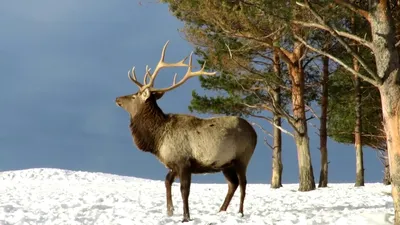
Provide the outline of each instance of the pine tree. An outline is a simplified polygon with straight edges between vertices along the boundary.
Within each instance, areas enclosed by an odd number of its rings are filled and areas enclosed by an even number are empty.
[[[297,3],[306,13],[311,13],[315,19],[306,22],[300,21],[303,27],[307,27],[314,29],[325,30],[330,34],[346,49],[346,53],[357,59],[358,62],[365,72],[357,72],[350,65],[342,60],[343,55],[332,55],[327,52],[322,51],[319,47],[299,36],[295,38],[304,44],[311,50],[327,56],[338,63],[354,75],[356,75],[379,89],[382,106],[382,112],[387,142],[387,146],[390,165],[389,167],[392,184],[392,195],[394,203],[395,213],[395,224],[400,224],[400,122],[400,113],[398,113],[400,106],[400,66],[399,47],[400,43],[399,38],[396,34],[400,29],[400,6],[398,0],[370,0],[366,3],[365,1],[349,1],[345,0],[323,1],[317,1],[312,4],[306,0]],[[370,36],[366,35],[360,36],[348,30],[344,29],[342,25],[343,17],[331,17],[329,16],[339,12],[349,12],[349,15],[358,17],[366,20],[370,29]],[[357,53],[352,45],[354,41],[358,43],[360,47],[369,51],[374,57],[374,68],[367,64],[361,55]],[[324,10],[324,17],[321,16]],[[327,4],[317,4],[322,2]]]
[[[211,57],[202,52],[203,58],[207,57],[208,65],[214,68],[218,68],[224,72],[221,77],[214,79],[200,78],[203,89],[224,91],[225,95],[214,97],[201,96],[194,91],[192,95],[193,99],[189,108],[192,111],[196,111],[202,113],[210,113],[227,114],[259,118],[263,119],[273,124],[273,144],[265,143],[271,147],[273,152],[271,188],[278,188],[282,187],[282,174],[283,166],[281,156],[281,120],[278,111],[282,111],[283,104],[288,104],[289,99],[281,94],[281,86],[283,85],[286,69],[280,64],[279,55],[275,52],[267,52],[265,59],[256,65],[264,69],[258,71],[244,62],[252,59],[247,59],[248,53],[242,59],[237,48],[233,53],[228,51],[224,44],[218,51],[218,57]],[[271,117],[261,115],[266,106],[274,113]],[[225,60],[236,62],[236,65],[231,65]],[[210,46],[210,49],[218,49],[217,46]],[[225,68],[233,70],[231,75]],[[227,58],[229,59],[224,59],[224,53]],[[265,130],[257,124],[264,132]],[[238,70],[244,70],[239,73]],[[271,106],[266,105],[273,103]]]
[[[328,126],[328,134],[332,139],[341,143],[351,144],[355,144],[354,125],[356,122],[356,111],[354,110],[357,104],[357,101],[355,93],[356,88],[354,79],[342,68],[337,71],[330,79],[329,96],[330,100]],[[386,137],[384,131],[381,103],[378,89],[367,82],[360,80],[361,92],[361,107],[363,111],[361,122],[361,130],[360,134],[361,138],[361,142],[363,146],[368,146],[377,150],[378,151],[386,151]]]
[[[292,38],[293,33],[306,37],[299,25],[287,26],[292,17],[303,18],[303,14],[299,14],[293,1],[262,1],[258,0],[246,1],[231,1],[225,0],[221,1],[203,0],[165,0],[176,17],[185,22],[185,33],[189,41],[198,45],[208,43],[196,43],[196,40],[206,37],[210,40],[223,36],[229,39],[235,38],[243,43],[242,46],[250,46],[251,51],[263,58],[268,50],[276,51],[288,69],[289,81],[284,87],[290,92],[292,112],[290,113],[274,103],[271,98],[256,107],[276,113],[285,118],[293,129],[293,136],[297,146],[299,166],[299,191],[307,191],[315,189],[315,184],[309,146],[309,142],[305,104],[307,75],[304,66],[307,54],[305,46],[299,41]],[[225,60],[223,70],[234,70],[232,64],[233,60]],[[262,88],[269,96],[273,88],[268,82],[263,82],[268,86]],[[207,48],[207,63],[211,59],[210,53],[219,48]],[[233,54],[238,50],[229,42],[225,42]],[[214,102],[222,103],[221,98],[216,97]],[[237,97],[228,99],[231,103],[236,101]],[[247,108],[254,108],[254,105],[247,105]],[[257,70],[256,74],[266,74]],[[230,73],[236,77],[239,73]],[[263,86],[254,82],[253,85]],[[200,80],[204,84],[206,79]],[[225,75],[224,80],[229,79]],[[255,67],[250,70],[254,72]],[[217,87],[218,84],[211,83]],[[211,82],[218,82],[216,79]],[[258,58],[253,58],[252,62]]]

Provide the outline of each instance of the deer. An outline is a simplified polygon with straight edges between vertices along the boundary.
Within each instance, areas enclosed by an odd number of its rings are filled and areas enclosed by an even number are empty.
[[[128,77],[139,89],[136,93],[120,96],[115,99],[115,103],[129,114],[130,120],[129,128],[135,145],[139,150],[152,154],[167,168],[168,172],[165,177],[166,203],[167,216],[172,216],[174,209],[171,190],[172,185],[177,177],[180,181],[180,190],[183,203],[183,217],[182,222],[190,222],[189,205],[188,201],[190,190],[192,174],[202,174],[222,172],[228,184],[228,189],[225,199],[220,208],[219,212],[226,211],[236,190],[240,185],[240,197],[239,214],[243,215],[243,208],[246,191],[247,180],[246,175],[248,166],[257,144],[257,135],[252,125],[245,119],[235,116],[223,116],[207,118],[201,118],[185,114],[164,113],[157,103],[165,93],[179,87],[189,79],[198,76],[213,76],[217,72],[205,72],[205,62],[199,71],[192,71],[192,60],[193,50],[190,54],[188,64],[185,63],[187,57],[178,62],[168,63],[164,62],[165,52],[169,41],[167,41],[162,50],[160,59],[152,74],[150,68],[146,65],[143,83],[138,82],[135,72],[135,67],[128,71]],[[154,82],[161,69],[187,66],[187,72],[180,81],[176,82],[177,73],[176,72],[171,86],[164,88],[154,88]]]

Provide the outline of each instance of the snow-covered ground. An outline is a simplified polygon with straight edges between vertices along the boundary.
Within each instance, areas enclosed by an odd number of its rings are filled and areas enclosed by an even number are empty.
[[[27,170],[0,172],[0,225],[26,225],[30,224],[63,225],[94,224],[98,225],[137,224],[149,225],[154,224],[181,224],[182,214],[182,207],[178,181],[173,186],[173,198],[175,209],[174,216],[170,217],[166,216],[165,195],[164,182],[99,173],[78,172],[55,169],[31,169]],[[192,221],[186,224],[228,224],[326,224],[393,224],[393,206],[389,186],[367,183],[365,187],[356,188],[351,184],[330,184],[328,188],[303,193],[297,191],[298,184],[285,184],[283,188],[274,190],[265,184],[248,184],[243,218],[238,215],[239,191],[236,192],[227,212],[218,213],[219,208],[225,196],[227,189],[227,184],[192,184],[189,201]]]

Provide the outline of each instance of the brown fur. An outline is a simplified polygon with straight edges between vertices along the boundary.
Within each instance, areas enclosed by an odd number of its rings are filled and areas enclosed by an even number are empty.
[[[136,145],[140,150],[154,154],[169,170],[165,180],[167,207],[168,216],[173,214],[173,208],[171,186],[177,176],[180,180],[183,205],[183,221],[187,223],[190,219],[188,200],[191,181],[191,174],[214,173],[222,171],[228,183],[228,192],[219,211],[225,211],[238,186],[241,190],[239,212],[243,214],[243,206],[247,181],[246,176],[247,167],[256,146],[257,138],[255,130],[246,120],[236,117],[223,117],[203,119],[188,115],[174,114],[164,114],[155,101],[163,95],[159,93],[151,93],[149,96],[142,92],[131,95],[123,96],[116,99],[117,104],[130,113],[130,128],[133,139]]]
[[[152,95],[143,106],[139,110],[137,115],[130,119],[130,128],[132,136],[136,145],[140,150],[154,154],[157,154],[157,146],[161,138],[163,130],[159,126],[165,123],[168,119],[168,118],[157,105],[154,97]]]

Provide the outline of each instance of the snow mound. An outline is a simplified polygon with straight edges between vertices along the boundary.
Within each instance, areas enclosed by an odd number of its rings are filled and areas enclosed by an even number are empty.
[[[179,187],[179,183],[174,183],[172,191],[175,210],[174,216],[170,217],[166,216],[165,195],[164,182],[102,173],[95,173],[44,168],[37,168],[24,170],[0,172],[0,225],[26,225],[30,224],[57,225],[78,225],[86,224],[107,225],[144,224],[148,225],[155,224],[164,225],[181,224],[182,214],[182,204]],[[297,192],[298,184],[284,184],[284,188],[276,189],[271,189],[268,184],[248,184],[243,218],[237,214],[239,202],[239,191],[236,192],[227,212],[218,213],[219,208],[223,201],[227,190],[227,184],[198,184],[192,183],[189,201],[192,221],[187,225],[196,224],[212,225],[223,224],[231,225],[240,224],[364,224],[393,224],[393,205],[390,193],[391,187],[376,183],[367,183],[365,187],[356,188],[351,184],[330,184],[328,188],[319,189],[309,192]]]

